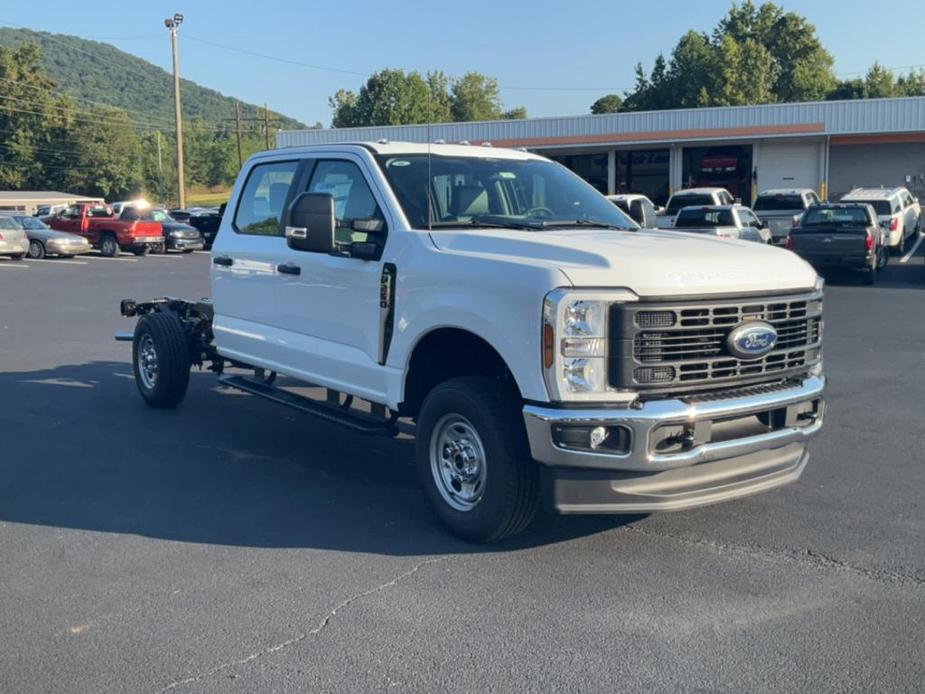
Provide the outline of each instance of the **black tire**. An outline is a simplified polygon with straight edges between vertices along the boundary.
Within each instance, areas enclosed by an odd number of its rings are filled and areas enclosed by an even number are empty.
[[[117,257],[122,252],[115,237],[111,234],[105,234],[100,241],[100,252],[103,257]]]
[[[477,543],[492,543],[514,535],[526,529],[534,518],[539,504],[539,486],[537,465],[531,458],[521,411],[521,402],[511,386],[487,377],[466,377],[446,381],[434,388],[425,399],[417,420],[416,451],[418,474],[432,508],[443,523],[453,534],[467,541]],[[446,484],[439,481],[431,462],[432,439],[451,417],[461,417],[475,432],[484,453],[484,476],[479,497],[472,507],[464,510],[454,507],[444,496]]]
[[[876,283],[877,279],[879,263],[879,259],[874,259],[872,266],[868,267],[865,272],[864,277],[864,284],[869,285],[873,285]]]
[[[41,241],[31,239],[29,247],[28,256],[31,259],[43,259],[46,254],[45,248]]]
[[[140,257],[146,256],[150,250],[148,246],[139,246],[141,247],[136,247],[132,249],[133,255]]]
[[[11,260],[16,261],[22,261],[25,257],[25,253],[22,253],[18,254],[14,254],[10,256]]]
[[[167,311],[146,314],[140,318],[135,328],[133,344],[133,367],[136,384],[142,396],[151,407],[162,409],[173,408],[184,399],[188,386],[191,365],[186,337],[179,319],[174,313]],[[153,348],[156,359],[153,380],[147,370],[143,372],[141,363],[144,359],[142,352],[149,348]]]
[[[182,249],[182,253],[185,254],[189,254],[193,253],[193,250],[195,249]]]

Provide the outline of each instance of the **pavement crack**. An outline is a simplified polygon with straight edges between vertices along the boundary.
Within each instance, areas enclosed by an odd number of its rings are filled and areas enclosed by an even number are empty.
[[[179,680],[170,683],[158,690],[156,694],[162,694],[187,684],[201,681],[229,668],[244,665],[263,657],[285,650],[311,637],[319,634],[329,626],[338,613],[353,603],[397,585],[417,573],[426,566],[449,560],[449,555],[433,558],[422,561],[388,581],[373,588],[355,594],[343,600],[332,608],[314,628],[284,641],[252,653],[250,655],[220,664],[204,672]]]
[[[797,548],[786,550],[773,549],[760,545],[741,545],[725,543],[712,540],[694,538],[668,533],[660,533],[628,525],[623,528],[623,532],[630,532],[646,536],[672,540],[691,546],[709,549],[720,554],[734,554],[772,561],[779,560],[819,570],[837,571],[847,573],[882,584],[925,587],[925,572],[904,573],[881,569],[858,566],[829,556],[812,548]]]

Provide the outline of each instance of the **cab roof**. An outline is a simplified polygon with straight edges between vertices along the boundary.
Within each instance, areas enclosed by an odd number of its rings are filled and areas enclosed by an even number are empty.
[[[904,189],[901,187],[890,188],[880,187],[878,188],[856,188],[852,190],[841,199],[845,201],[850,201],[853,199],[881,199],[885,200],[895,196]]]
[[[798,195],[816,192],[812,189],[808,188],[794,188],[792,189],[771,189],[760,191],[758,197],[771,196]]]
[[[481,144],[435,144],[403,142],[378,141],[380,142],[364,142],[309,145],[281,148],[269,152],[303,152],[307,154],[316,151],[331,151],[361,148],[374,152],[375,154],[391,156],[431,154],[437,156],[471,157],[518,160],[544,160],[546,158],[523,150],[488,146]]]
[[[674,193],[673,196],[700,195],[705,195],[714,194],[720,192],[728,192],[725,188],[719,187],[701,187],[697,188],[689,188],[680,190]]]

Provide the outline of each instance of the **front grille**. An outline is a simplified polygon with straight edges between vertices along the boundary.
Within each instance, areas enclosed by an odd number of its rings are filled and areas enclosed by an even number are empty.
[[[609,380],[613,387],[655,390],[688,390],[707,387],[728,387],[735,384],[775,380],[806,370],[819,361],[822,335],[822,301],[820,293],[794,296],[744,300],[699,301],[680,304],[616,304],[611,307]],[[765,322],[774,326],[778,336],[774,349],[759,359],[742,359],[730,353],[727,343],[730,332],[738,326],[752,322]]]

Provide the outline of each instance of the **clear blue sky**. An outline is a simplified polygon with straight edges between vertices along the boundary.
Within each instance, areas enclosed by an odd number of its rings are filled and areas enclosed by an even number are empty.
[[[193,40],[203,39],[305,63],[366,74],[387,66],[423,72],[438,68],[453,76],[474,69],[498,78],[505,107],[525,105],[532,116],[585,114],[593,100],[609,91],[619,92],[633,85],[633,67],[638,60],[648,67],[659,52],[668,53],[685,30],[710,30],[730,6],[729,0],[640,2],[573,0],[550,2],[542,0],[468,0],[464,2],[343,0],[323,2],[177,0],[173,2],[27,1],[5,3],[0,12],[0,25],[19,26],[104,40],[169,70],[170,62],[169,37],[162,20],[177,10],[187,17],[180,31],[182,76],[252,103],[270,102],[271,108],[309,123],[331,123],[327,99],[340,88],[359,89],[363,76],[288,65],[234,53]],[[859,3],[848,0],[795,0],[779,3],[810,18],[836,62],[836,70],[842,77],[862,73],[876,60],[891,68],[925,63],[925,2],[899,0]],[[596,87],[601,89],[569,90],[520,89],[516,87]]]

